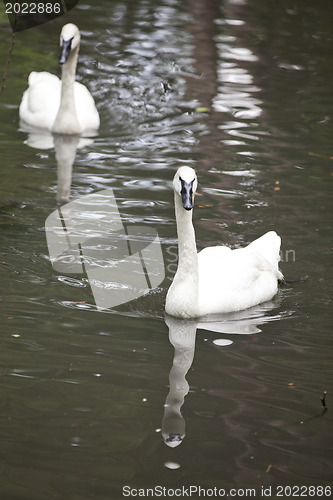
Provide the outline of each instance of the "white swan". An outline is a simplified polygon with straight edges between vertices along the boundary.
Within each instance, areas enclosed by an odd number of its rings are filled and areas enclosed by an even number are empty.
[[[279,254],[281,239],[274,231],[270,231],[251,243],[247,247],[233,250],[224,246],[208,247],[197,253],[194,228],[192,222],[192,210],[194,202],[194,196],[197,186],[197,179],[194,169],[187,167],[180,167],[175,175],[173,181],[178,240],[178,266],[176,274],[167,294],[165,307],[166,313],[179,318],[194,318],[209,314],[230,312],[242,310],[269,300],[278,292],[278,280],[282,280],[284,275],[278,270]]]
[[[28,78],[29,86],[23,95],[19,110],[21,126],[24,130],[38,129],[54,133],[76,135],[95,135],[99,127],[100,122],[99,115],[92,96],[86,87],[80,83],[75,81],[76,68],[80,43],[80,31],[76,25],[69,23],[63,27],[60,36],[61,53],[59,62],[62,66],[62,80],[55,75],[45,72],[31,72]]]

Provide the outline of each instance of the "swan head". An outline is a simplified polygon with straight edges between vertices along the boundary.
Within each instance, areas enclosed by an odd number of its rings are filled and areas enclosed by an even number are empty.
[[[70,53],[79,46],[80,42],[80,32],[77,26],[71,23],[67,23],[69,24],[64,25],[60,34],[60,40],[61,54],[59,60],[59,64],[63,64],[66,63]]]
[[[183,208],[186,210],[190,210],[193,209],[194,203],[194,198],[197,187],[197,177],[195,171],[191,167],[183,166],[178,169],[174,177],[173,181],[173,185],[175,193],[180,196]]]

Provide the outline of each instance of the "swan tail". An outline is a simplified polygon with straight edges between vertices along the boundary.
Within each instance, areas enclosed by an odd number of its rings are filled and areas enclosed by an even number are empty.
[[[277,266],[280,260],[280,255],[281,239],[275,231],[270,231],[265,234],[248,245],[247,249],[248,248],[257,252],[263,256],[267,261],[274,266]]]

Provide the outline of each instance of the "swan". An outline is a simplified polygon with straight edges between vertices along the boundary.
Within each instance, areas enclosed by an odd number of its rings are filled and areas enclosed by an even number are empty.
[[[76,68],[80,43],[80,31],[76,25],[70,23],[63,26],[60,36],[61,53],[59,62],[62,66],[62,80],[55,75],[45,72],[31,72],[28,79],[29,86],[23,95],[19,110],[21,125],[22,129],[38,129],[58,134],[81,135],[95,135],[99,127],[100,119],[92,96],[84,85],[75,81]]]
[[[175,209],[178,239],[178,266],[175,276],[166,296],[165,311],[172,316],[182,318],[192,318],[219,313],[228,313],[243,310],[269,300],[277,293],[279,280],[283,280],[283,276],[278,268],[281,239],[273,230],[268,232],[245,247],[233,250],[225,246],[218,246],[208,247],[197,253],[195,234],[192,222],[192,211],[194,204],[194,197],[197,187],[197,177],[195,172],[191,167],[183,166],[177,170],[173,182]]]

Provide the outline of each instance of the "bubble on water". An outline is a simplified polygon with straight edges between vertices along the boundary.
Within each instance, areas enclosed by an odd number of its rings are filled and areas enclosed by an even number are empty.
[[[212,342],[216,345],[219,346],[227,346],[232,344],[234,342],[228,339],[216,339]]]

